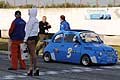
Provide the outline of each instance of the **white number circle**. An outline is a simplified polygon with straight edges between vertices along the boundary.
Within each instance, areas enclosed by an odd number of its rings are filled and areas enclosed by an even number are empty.
[[[68,51],[67,58],[70,58],[72,54],[72,50],[73,52],[72,48],[68,48]]]

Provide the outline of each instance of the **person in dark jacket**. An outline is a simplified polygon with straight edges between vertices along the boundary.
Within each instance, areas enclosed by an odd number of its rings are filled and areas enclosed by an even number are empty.
[[[51,26],[47,21],[46,22],[47,18],[48,17],[44,16],[42,17],[42,21],[39,22],[39,34],[46,34],[47,32],[51,27]]]
[[[40,49],[43,53],[43,46],[45,46],[45,42],[42,41],[45,40],[47,37],[48,32],[51,27],[51,25],[47,22],[47,18],[48,17],[44,16],[42,17],[42,21],[39,22],[39,35],[38,33],[39,38],[36,49],[36,53],[38,56]]]
[[[60,28],[61,32],[62,30],[66,31],[70,30],[70,26],[68,22],[66,20],[64,15],[61,15],[60,18],[61,23],[60,24]]]
[[[16,11],[15,14],[16,19],[13,21],[9,30],[9,35],[11,42],[11,49],[10,47],[11,53],[11,67],[7,69],[10,70],[17,70],[18,68],[18,62],[20,65],[20,69],[26,69],[26,65],[24,60],[21,59],[20,46],[21,42],[22,44],[25,36],[25,27],[26,23],[21,17],[21,12],[20,11]]]

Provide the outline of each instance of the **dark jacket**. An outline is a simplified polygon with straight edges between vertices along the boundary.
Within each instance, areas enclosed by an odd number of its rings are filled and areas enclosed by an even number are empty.
[[[43,23],[41,20],[39,23],[39,34],[46,34],[45,30],[47,30],[51,28],[50,24],[48,27],[49,22],[48,24],[48,22]]]
[[[25,27],[26,23],[23,19],[19,18],[16,18],[12,23],[10,28],[9,31],[9,35],[11,40],[24,40],[25,34]]]

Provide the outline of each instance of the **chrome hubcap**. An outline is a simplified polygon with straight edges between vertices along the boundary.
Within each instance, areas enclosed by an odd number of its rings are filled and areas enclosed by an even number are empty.
[[[89,63],[89,58],[88,57],[84,57],[82,60],[83,65],[88,65]]]
[[[45,55],[44,59],[45,61],[49,61],[50,60],[48,56],[49,55]]]

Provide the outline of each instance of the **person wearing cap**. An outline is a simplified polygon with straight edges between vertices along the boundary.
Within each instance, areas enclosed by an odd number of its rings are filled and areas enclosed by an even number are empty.
[[[66,20],[64,15],[61,15],[60,18],[61,23],[60,24],[60,30],[63,31],[69,31],[70,30],[70,26],[68,22]]]
[[[9,30],[9,34],[8,32],[11,42],[11,48],[10,46],[11,53],[11,67],[7,69],[10,70],[17,70],[18,68],[18,62],[20,65],[20,69],[24,69],[25,70],[26,69],[26,65],[24,60],[21,59],[20,46],[21,42],[22,44],[25,36],[25,27],[26,23],[21,17],[21,12],[20,11],[16,11],[15,14],[16,19],[13,21]]]

